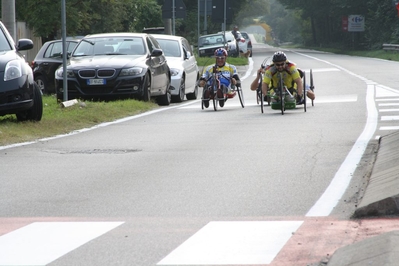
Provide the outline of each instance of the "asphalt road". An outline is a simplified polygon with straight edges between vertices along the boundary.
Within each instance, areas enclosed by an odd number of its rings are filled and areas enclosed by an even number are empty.
[[[336,249],[351,240],[337,237],[346,227],[351,226],[350,217],[365,183],[364,175],[371,158],[370,151],[376,137],[394,130],[380,126],[395,126],[395,119],[380,121],[377,109],[378,95],[399,95],[395,76],[399,63],[373,59],[346,56],[303,50],[285,51],[289,58],[307,72],[312,68],[315,85],[316,101],[305,112],[302,106],[284,113],[266,107],[262,115],[249,86],[257,68],[266,57],[271,56],[275,49],[255,43],[251,63],[242,75],[246,107],[242,108],[237,97],[229,100],[216,113],[212,108],[201,110],[201,100],[185,102],[71,134],[20,146],[0,148],[0,265],[144,265],[302,265],[321,262]],[[332,230],[331,224],[343,225]]]

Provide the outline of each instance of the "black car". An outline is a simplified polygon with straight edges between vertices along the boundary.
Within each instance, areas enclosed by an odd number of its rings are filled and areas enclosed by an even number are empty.
[[[43,45],[32,62],[31,65],[33,69],[34,77],[36,83],[44,94],[55,93],[55,79],[54,77],[56,69],[61,65],[63,61],[62,44],[62,40],[55,40],[44,43]],[[66,39],[66,45],[67,53],[70,54],[75,47],[79,41],[79,39]]]
[[[0,117],[9,114],[16,114],[18,120],[21,121],[29,120],[36,121],[41,121],[43,110],[42,95],[40,90],[37,86],[34,81],[32,69],[26,61],[24,57],[19,51],[33,49],[33,42],[28,39],[21,39],[15,44],[12,38],[4,25],[0,21]]]
[[[229,46],[225,36],[223,33],[215,33],[217,34],[212,34],[200,36],[198,43],[198,53],[200,57],[207,57],[214,56],[214,51],[219,48],[224,48],[229,51]]]
[[[104,33],[86,36],[79,42],[68,60],[67,67],[67,91],[64,93],[68,96],[64,98],[63,75],[64,77],[62,64],[57,70],[55,75],[56,81],[56,92],[58,100],[62,100],[78,98],[92,100],[107,100],[127,98],[137,98],[148,102],[152,97],[156,97],[159,105],[169,105],[171,100],[170,88],[171,78],[170,70],[167,63],[164,55],[159,44],[153,36],[143,33]]]

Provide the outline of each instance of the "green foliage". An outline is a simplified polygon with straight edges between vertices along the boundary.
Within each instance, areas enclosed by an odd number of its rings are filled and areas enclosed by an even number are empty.
[[[68,0],[66,3],[66,24],[67,36],[72,36],[106,32],[120,32],[124,31],[141,32],[144,27],[163,25],[161,7],[157,4],[156,0],[104,0]],[[61,1],[47,0],[16,0],[16,10],[18,20],[26,21],[30,27],[34,29],[36,35],[42,37],[44,41],[60,38],[61,34]]]

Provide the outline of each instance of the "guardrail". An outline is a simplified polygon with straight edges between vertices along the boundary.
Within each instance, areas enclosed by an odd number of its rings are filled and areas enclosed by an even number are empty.
[[[388,51],[399,51],[399,44],[383,44],[383,50]]]

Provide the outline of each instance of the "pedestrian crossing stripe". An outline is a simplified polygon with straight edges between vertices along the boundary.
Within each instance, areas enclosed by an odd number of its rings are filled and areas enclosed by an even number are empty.
[[[209,223],[188,239],[158,263],[157,265],[249,265],[270,264],[291,237],[302,224],[304,221],[214,221]]]
[[[0,260],[0,265],[14,266],[33,265],[46,265],[82,245],[119,226],[125,222],[35,222],[4,235],[0,236],[0,249],[1,253]]]

